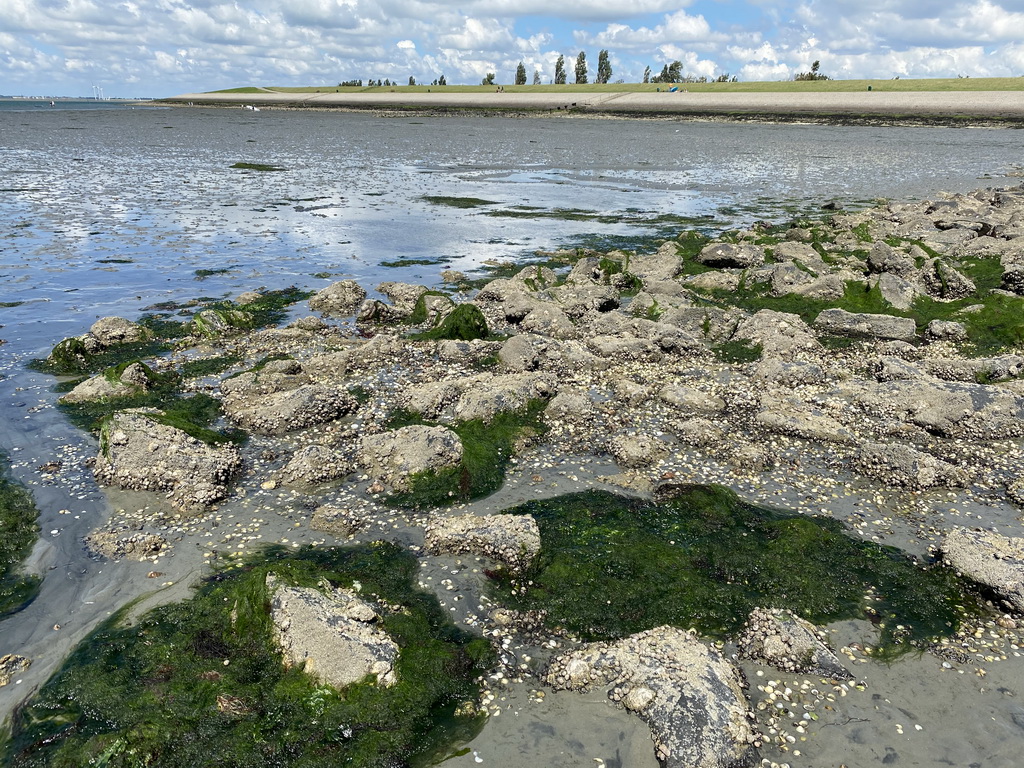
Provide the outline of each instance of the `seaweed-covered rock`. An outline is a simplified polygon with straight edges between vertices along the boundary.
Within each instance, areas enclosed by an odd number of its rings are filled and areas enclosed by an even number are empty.
[[[539,552],[541,544],[539,529],[535,520],[531,515],[497,515],[433,516],[426,525],[424,545],[431,554],[476,554],[485,556],[505,564],[514,572],[522,572],[527,568]]]
[[[153,334],[146,328],[125,318],[113,316],[100,318],[90,328],[90,332],[97,340],[101,346],[108,347],[120,344],[141,342],[151,339]]]
[[[342,316],[353,314],[366,296],[366,292],[355,280],[343,280],[334,283],[317,292],[309,300],[309,305],[311,310],[325,314]]]
[[[443,470],[458,465],[463,455],[463,447],[458,434],[444,427],[408,426],[399,429],[362,437],[357,460],[373,480],[388,484],[396,490],[408,490],[412,476],[426,472]]]
[[[98,482],[133,490],[169,491],[173,505],[183,509],[202,508],[222,498],[227,493],[227,485],[241,466],[239,450],[234,445],[209,445],[179,429],[161,421],[162,413],[152,411],[130,410],[116,413],[105,422],[101,430],[100,449],[94,470]]]
[[[132,396],[148,390],[151,386],[154,378],[152,370],[143,364],[135,361],[119,370],[107,371],[87,379],[58,399],[63,403],[76,403],[91,402]]]
[[[850,680],[852,676],[820,638],[814,625],[789,611],[757,608],[751,614],[736,642],[741,656],[792,673],[812,674],[836,680]]]
[[[243,428],[260,435],[280,435],[333,421],[356,410],[359,404],[346,390],[329,385],[305,384],[295,389],[280,391],[258,397],[238,396],[224,399],[224,409],[229,419]]]
[[[301,490],[311,489],[318,485],[340,479],[351,473],[353,468],[347,458],[335,449],[322,445],[314,444],[298,449],[279,473],[280,480],[284,485]]]
[[[861,336],[909,341],[916,337],[916,325],[913,319],[886,315],[863,313],[853,313],[840,309],[834,308],[821,311],[813,323],[815,327],[833,334],[842,335]]]
[[[961,468],[905,445],[895,444],[867,443],[860,448],[855,463],[860,471],[885,483],[916,489],[940,486],[951,487],[965,487],[969,479],[967,473]]]
[[[694,634],[674,627],[664,626],[630,636],[614,643],[596,643],[551,659],[543,680],[556,689],[586,690],[595,685],[609,686],[609,697],[641,717],[651,728],[658,758],[666,768],[735,768],[751,765],[754,759],[753,744],[758,738],[751,725],[752,718],[743,693],[740,673],[717,651],[701,643]]]
[[[389,687],[397,682],[395,665],[399,654],[398,646],[386,632],[377,626],[379,616],[372,606],[350,591],[338,589],[325,593],[314,589],[281,585],[272,574],[268,574],[267,580],[274,640],[281,649],[286,666],[300,667],[324,683],[339,690],[373,675],[380,686]]]
[[[252,314],[244,310],[226,309],[207,309],[196,314],[190,324],[190,332],[197,336],[213,339],[228,335],[237,334],[253,327],[254,319]]]
[[[958,527],[950,531],[942,542],[941,549],[944,560],[966,577],[993,590],[1018,614],[1024,613],[1024,538],[1003,536],[994,532]]]

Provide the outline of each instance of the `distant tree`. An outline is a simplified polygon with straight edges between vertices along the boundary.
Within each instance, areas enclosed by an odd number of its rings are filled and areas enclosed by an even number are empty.
[[[556,62],[555,69],[554,84],[566,84],[566,74],[564,56],[560,54]]]
[[[730,76],[727,72],[717,77],[714,82],[721,83],[730,82]]]
[[[820,72],[820,62],[817,60],[812,63],[811,71],[797,74],[794,79],[797,81],[815,81],[830,80],[830,77]]]
[[[648,65],[645,69],[642,82],[645,84],[649,83],[651,80],[651,70]]]
[[[612,75],[612,69],[609,58],[609,54],[607,50],[601,50],[599,54],[597,74],[597,78],[596,82],[600,84],[605,84],[609,83]]]
[[[524,63],[520,61],[517,67],[515,78],[515,85],[525,85],[527,81],[527,77],[526,70]]]
[[[495,84],[495,73],[488,72],[486,76],[482,79],[481,85],[487,86]]]
[[[443,74],[439,77],[438,81],[438,85],[441,86],[446,86],[447,84],[444,74]]]
[[[536,86],[541,84],[541,76],[539,70],[535,69],[533,76],[532,84]]]
[[[650,82],[655,83],[673,83],[682,80],[682,63],[678,60],[664,66],[660,74],[655,76],[651,77]]]
[[[386,87],[389,87],[393,85],[389,78],[385,78],[383,85]]]
[[[414,86],[416,85],[416,81],[414,77],[415,76],[410,76],[408,81],[408,85],[410,86]]]
[[[575,84],[586,84],[588,83],[586,55],[584,51],[580,51],[576,59],[575,72]]]
[[[339,87],[362,87],[363,83],[362,80],[347,80],[339,83]],[[372,86],[372,81],[370,83]]]

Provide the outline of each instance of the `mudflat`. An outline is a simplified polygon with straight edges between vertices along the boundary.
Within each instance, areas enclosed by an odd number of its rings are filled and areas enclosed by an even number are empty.
[[[256,93],[189,93],[166,99],[166,103],[211,106],[251,105],[282,108],[409,109],[485,109],[617,114],[672,115],[853,116],[899,118],[973,118],[985,120],[1024,120],[1024,91],[962,91],[790,93],[690,93],[682,87],[674,92],[566,92],[560,93],[446,92],[306,93],[286,93],[269,90]]]

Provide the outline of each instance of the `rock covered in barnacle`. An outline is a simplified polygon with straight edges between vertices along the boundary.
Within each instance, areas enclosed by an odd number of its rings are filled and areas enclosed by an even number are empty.
[[[440,426],[422,426],[416,425],[362,437],[357,457],[358,462],[372,479],[390,486],[396,490],[409,490],[412,476],[432,471],[438,471],[457,466],[463,457],[463,447],[459,436],[451,430]]]
[[[753,744],[758,740],[744,693],[741,673],[717,651],[701,642],[693,633],[669,626],[663,626],[630,636],[613,643],[595,643],[551,659],[543,680],[556,689],[585,690],[595,686],[607,687],[609,697],[639,715],[651,728],[658,758],[666,768],[734,768],[751,765],[754,758]]]
[[[756,608],[751,613],[737,641],[741,658],[746,658],[775,667],[783,671],[817,675],[836,680],[850,680],[852,676],[820,638],[814,625],[789,611]]]
[[[433,554],[449,553],[454,554],[472,553],[489,557],[508,566],[512,571],[521,572],[527,568],[539,552],[541,543],[539,529],[533,515],[464,515],[451,517],[442,515],[431,517],[426,527],[424,544],[427,550]]]
[[[958,527],[949,532],[942,542],[941,549],[944,560],[966,577],[995,591],[1015,612],[1024,614],[1024,537],[1007,537],[991,531]]]

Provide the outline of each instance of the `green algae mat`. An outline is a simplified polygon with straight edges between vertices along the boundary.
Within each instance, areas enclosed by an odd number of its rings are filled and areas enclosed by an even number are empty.
[[[21,572],[21,564],[30,553],[38,535],[37,517],[38,513],[30,492],[9,476],[6,456],[0,452],[0,618],[16,612],[29,603],[37,595],[41,580],[35,576],[26,575]]]
[[[456,629],[434,597],[415,588],[418,561],[395,544],[381,543],[354,547],[292,551],[277,547],[207,580],[190,601],[156,608],[131,625],[118,615],[93,632],[33,699],[17,713],[2,765],[19,767],[78,768],[91,765],[112,768],[240,768],[365,766],[370,767],[428,764],[449,754],[453,742],[470,739],[482,723],[477,715],[456,715],[458,704],[478,698],[476,679],[492,662],[489,643]],[[282,582],[314,587],[323,580],[347,588],[359,581],[362,596],[383,605],[381,625],[400,646],[396,686],[385,689],[364,681],[336,691],[295,668],[286,669],[273,645],[265,576],[272,571]]]
[[[974,600],[950,569],[919,563],[900,550],[852,537],[838,521],[773,510],[742,502],[733,492],[718,486],[682,486],[673,499],[659,504],[596,490],[523,504],[506,512],[533,515],[540,528],[542,548],[531,570],[517,580],[504,572],[491,572],[502,600],[515,608],[545,610],[547,623],[588,640],[617,638],[664,624],[693,629],[713,639],[736,633],[754,607],[788,608],[816,624],[863,617],[877,626],[880,635],[875,657],[891,657],[954,633]]]

